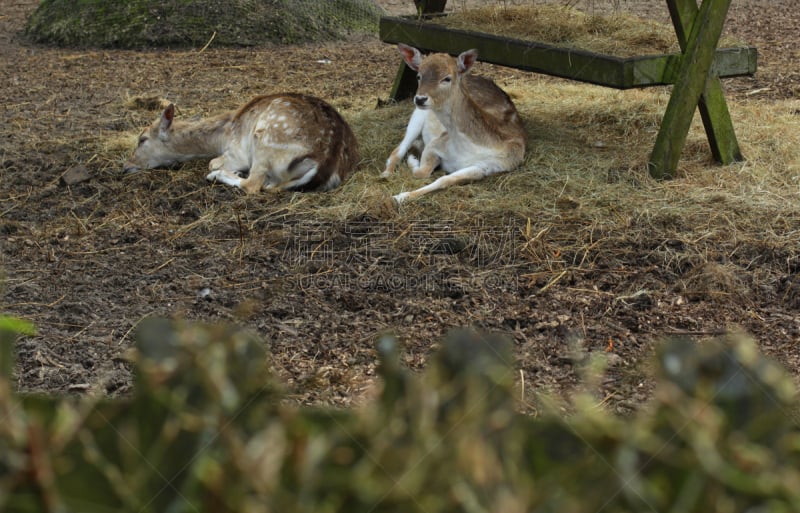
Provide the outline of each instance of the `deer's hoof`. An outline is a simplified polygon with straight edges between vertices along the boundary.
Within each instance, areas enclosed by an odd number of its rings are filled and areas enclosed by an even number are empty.
[[[128,165],[126,164],[123,168],[123,174],[134,174],[139,172],[140,168],[134,165]]]
[[[395,204],[399,206],[403,204],[408,198],[410,193],[404,192],[393,196],[392,198]]]

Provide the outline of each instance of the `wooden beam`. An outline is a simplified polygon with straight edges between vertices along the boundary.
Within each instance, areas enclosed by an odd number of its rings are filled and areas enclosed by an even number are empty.
[[[469,48],[477,48],[480,61],[621,89],[672,84],[676,81],[681,60],[680,54],[624,58],[555,46],[542,43],[507,38],[484,33],[452,29],[439,25],[402,18],[381,18],[380,23],[380,38],[387,43],[405,43],[426,51],[438,51],[455,55]],[[755,72],[756,52],[754,48],[719,49],[714,58],[714,71],[722,76],[750,75]]]
[[[680,54],[639,57],[624,60],[624,89],[660,85],[674,84],[677,80],[681,59]],[[757,71],[757,50],[751,47],[725,48],[716,50],[710,73],[711,77],[718,80],[719,77],[727,78],[739,76],[751,76]]]
[[[415,93],[417,85],[416,74],[401,60],[400,66],[395,76],[390,94],[390,98],[396,101],[399,101],[410,97]]]

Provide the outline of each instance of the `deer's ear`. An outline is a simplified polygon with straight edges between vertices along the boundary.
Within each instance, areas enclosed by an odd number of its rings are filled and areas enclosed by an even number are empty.
[[[415,71],[418,71],[422,58],[421,53],[416,48],[406,45],[402,43],[398,43],[398,51],[400,52],[408,66]]]
[[[159,135],[162,139],[167,137],[172,125],[174,118],[175,109],[174,104],[170,104],[163,110],[159,126]]]
[[[458,63],[458,74],[465,74],[470,70],[477,60],[478,53],[476,49],[470,49],[460,54],[457,59]]]

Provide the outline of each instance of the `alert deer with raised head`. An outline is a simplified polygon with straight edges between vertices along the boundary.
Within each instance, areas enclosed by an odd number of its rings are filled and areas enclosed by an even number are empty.
[[[194,159],[211,158],[207,180],[216,181],[240,188],[249,193],[258,192],[261,188],[300,191],[330,190],[340,185],[359,161],[357,141],[350,127],[334,108],[322,100],[309,96],[291,93],[284,93],[256,97],[239,109],[197,121],[176,121],[174,104],[167,106],[159,118],[139,136],[138,145],[124,166],[124,171],[130,173],[143,169],[163,167]]]
[[[407,65],[418,73],[418,87],[414,99],[415,109],[408,124],[404,138],[388,159],[383,176],[393,174],[399,162],[421,138],[423,146],[419,159],[412,155],[407,158],[414,177],[427,178],[438,166],[447,174],[416,190],[395,195],[394,201],[401,203],[449,186],[479,180],[490,175],[511,170],[520,165],[524,157],[526,142],[526,133],[516,109],[508,95],[491,80],[468,74],[477,59],[477,50],[465,51],[455,58],[445,54],[433,54],[423,57],[418,49],[399,43],[398,48]]]

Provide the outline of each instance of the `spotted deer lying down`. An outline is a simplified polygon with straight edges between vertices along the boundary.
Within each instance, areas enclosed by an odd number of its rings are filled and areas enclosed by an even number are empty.
[[[359,160],[357,142],[350,127],[334,108],[322,100],[309,96],[291,93],[284,93],[256,97],[239,109],[197,121],[176,121],[174,104],[167,106],[159,119],[141,133],[137,147],[124,166],[124,171],[128,173],[143,169],[163,167],[194,159],[211,158],[207,180],[216,181],[241,188],[248,193],[258,192],[261,188],[300,191],[330,190],[341,184]]]
[[[394,196],[395,202],[400,203],[449,186],[478,180],[493,174],[512,170],[522,162],[525,152],[526,134],[516,108],[506,93],[490,80],[468,74],[477,59],[477,50],[467,50],[456,58],[443,54],[432,54],[424,58],[418,49],[399,43],[398,48],[408,66],[418,73],[418,87],[414,99],[415,107],[402,142],[389,156],[383,176],[391,175],[400,161],[421,138],[423,146],[420,158],[409,155],[408,163],[415,177],[427,179],[436,168],[441,168],[446,174],[425,186],[410,192],[404,192]]]

